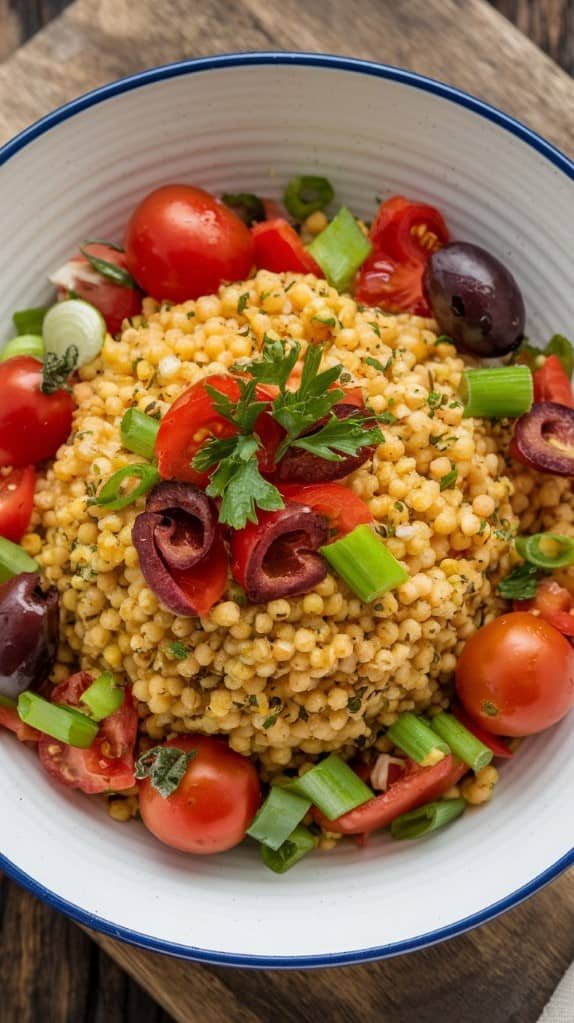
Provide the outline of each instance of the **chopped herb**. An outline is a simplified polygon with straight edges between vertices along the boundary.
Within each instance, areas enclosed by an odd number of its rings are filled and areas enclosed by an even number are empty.
[[[386,425],[390,425],[396,422],[397,418],[394,414],[388,411],[385,411],[377,416],[377,421]]]
[[[403,502],[399,501],[396,501],[394,505],[395,509],[400,512],[402,512],[403,511],[405,506]]]
[[[260,295],[260,304],[264,303],[266,299],[270,296],[271,292],[270,290],[264,290]]]
[[[187,771],[189,764],[197,755],[197,751],[186,752],[177,747],[169,746],[156,746],[141,755],[136,762],[135,778],[139,780],[150,778],[153,786],[163,798],[167,798],[176,791]]]
[[[368,419],[362,415],[358,414],[340,420],[333,414],[325,425],[318,431],[301,438],[293,440],[292,445],[305,450],[328,461],[340,461],[344,455],[353,456],[363,447],[381,443],[383,439],[380,429],[376,426],[368,427]]]
[[[41,390],[44,394],[51,394],[65,387],[69,378],[77,364],[79,353],[78,348],[74,345],[69,345],[61,357],[50,351],[45,352]]]
[[[440,479],[439,483],[440,491],[442,491],[453,487],[457,479],[458,475],[458,469],[453,464],[451,470]]]
[[[367,356],[365,360],[366,364],[367,364],[378,370],[379,372],[384,373],[388,366],[388,362],[384,365],[377,359],[371,356]]]
[[[286,293],[295,285],[296,281],[297,280],[294,280],[290,282],[284,287],[284,292]]]
[[[479,535],[483,533],[484,533],[488,523],[485,519],[481,519],[480,522]]]
[[[312,316],[311,320],[322,324],[326,326],[333,327],[337,327],[337,321],[335,317],[328,317]]]
[[[361,708],[362,703],[362,699],[368,687],[367,686],[363,686],[359,688],[356,694],[349,698],[347,704],[347,709],[353,713],[358,712]]]
[[[93,269],[103,277],[110,280],[115,284],[123,287],[138,290],[138,286],[132,275],[124,268],[114,263],[94,255],[87,250],[86,246],[90,244],[98,244],[91,241],[86,241],[80,251]],[[123,251],[119,248],[117,251]]]
[[[222,195],[222,202],[230,209],[249,227],[258,222],[265,220],[265,209],[263,201],[257,196],[251,193],[238,193],[234,194],[226,193]]]
[[[439,335],[432,345],[437,346],[444,343],[447,344],[454,345],[454,342],[452,338],[445,334]]]
[[[380,327],[378,323],[375,321],[371,321],[370,320],[369,325],[380,339],[381,336]]]
[[[430,444],[436,447],[440,451],[444,451],[450,443],[457,440],[456,435],[448,435],[446,432],[430,438]]]
[[[264,720],[263,724],[263,728],[266,729],[271,728],[276,722],[278,718],[278,714],[276,713],[269,716]]]
[[[186,646],[181,641],[176,641],[171,644],[169,649],[175,658],[179,660],[184,660],[188,655],[188,650]]]
[[[258,707],[258,699],[256,695],[254,694],[249,695],[248,703],[251,707],[252,706]]]
[[[498,592],[504,599],[513,600],[523,600],[535,598],[537,591],[539,582],[544,574],[540,569],[533,565],[527,563],[515,566],[507,576],[498,583]]]
[[[239,298],[237,305],[237,310],[238,314],[242,314],[248,304],[249,300],[249,293],[244,291]]]
[[[300,706],[299,711],[298,720],[302,720],[307,721],[309,717],[309,715],[305,707],[304,706]]]
[[[196,315],[195,311],[191,310],[192,311],[188,311],[186,315],[188,319],[191,319],[195,317]]]

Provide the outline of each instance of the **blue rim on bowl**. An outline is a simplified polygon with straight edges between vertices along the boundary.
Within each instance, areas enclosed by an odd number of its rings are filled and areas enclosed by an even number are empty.
[[[0,166],[40,136],[83,110],[121,94],[168,78],[230,67],[262,65],[297,65],[319,67],[378,77],[431,93],[467,109],[499,126],[527,144],[574,181],[574,161],[525,125],[501,111],[470,95],[446,84],[403,69],[361,60],[325,54],[285,52],[253,52],[221,55],[157,67],[95,89],[48,114],[0,148]],[[525,885],[479,912],[446,926],[404,941],[342,953],[300,957],[292,956],[270,957],[225,953],[160,940],[115,924],[88,912],[53,893],[0,854],[0,868],[10,877],[49,905],[89,928],[148,950],[205,963],[242,967],[295,969],[352,965],[417,950],[463,933],[518,905],[574,864],[574,848]]]

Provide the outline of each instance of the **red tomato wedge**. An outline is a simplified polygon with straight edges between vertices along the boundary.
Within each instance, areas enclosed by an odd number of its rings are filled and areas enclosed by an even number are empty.
[[[291,271],[305,274],[310,273],[322,278],[324,274],[313,258],[307,251],[295,229],[285,220],[281,218],[270,219],[254,225],[251,230],[255,248],[255,263],[258,269],[266,269],[277,273]]]
[[[574,598],[570,592],[553,579],[545,579],[540,583],[536,597],[530,600],[514,601],[514,610],[519,611],[528,611],[537,610],[542,618],[550,623],[564,635],[574,637]]]
[[[467,773],[469,768],[450,754],[434,766],[425,768],[409,760],[405,772],[383,793],[336,819],[331,821],[315,807],[312,812],[315,821],[322,827],[331,832],[345,834],[363,835],[387,826],[398,816],[441,797]]]
[[[124,702],[121,708],[102,722],[97,736],[92,746],[88,750],[75,748],[48,736],[41,736],[38,749],[41,764],[49,775],[65,786],[79,789],[88,794],[96,794],[108,791],[121,791],[135,785],[134,760],[134,749],[137,736],[138,716],[130,691],[126,688]],[[78,672],[56,687],[51,694],[52,702],[81,709],[81,696],[92,682],[92,677],[86,672]]]
[[[574,395],[571,382],[560,360],[556,355],[552,354],[546,360],[543,366],[533,373],[534,393],[534,402],[549,401],[569,406],[574,408]]]
[[[220,532],[218,529],[210,550],[200,563],[190,569],[184,570],[170,569],[170,573],[177,584],[190,600],[198,616],[204,617],[215,603],[220,600],[225,590],[228,578],[228,561],[226,549]]]
[[[141,294],[136,288],[116,283],[94,268],[82,253],[76,255],[63,267],[50,276],[51,282],[56,286],[59,298],[68,298],[71,294],[80,299],[87,301],[99,310],[105,320],[108,331],[113,335],[118,333],[121,329],[123,321],[141,312]],[[93,242],[84,244],[84,250],[91,256],[127,271],[126,254],[104,243]]]
[[[0,476],[0,536],[17,543],[26,531],[32,514],[35,485],[35,471],[33,465],[22,469],[14,469],[6,476]]]
[[[42,376],[42,364],[30,356],[17,356],[0,364],[0,467],[20,468],[38,463],[54,455],[60,446],[67,438],[71,430],[74,402],[68,391],[61,389],[51,394],[41,392]]]
[[[202,488],[208,484],[210,472],[197,472],[190,464],[194,456],[209,438],[222,439],[236,435],[238,430],[214,409],[212,398],[206,389],[206,384],[235,401],[239,396],[239,388],[236,379],[230,375],[213,375],[205,378],[190,387],[175,401],[161,421],[155,447],[159,472],[162,478],[194,483]],[[274,454],[284,434],[282,428],[264,411],[258,418],[255,429],[263,444],[258,454],[259,465],[262,472],[271,472],[274,467]],[[271,399],[276,395],[272,389],[259,385],[256,389],[256,399],[261,400]]]
[[[431,315],[430,307],[424,294],[422,283],[424,263],[412,263],[400,265],[384,254],[378,254],[375,250],[359,270],[355,287],[355,297],[358,301],[371,306],[377,305],[393,311],[406,311],[418,315],[427,317]]]
[[[460,705],[454,705],[451,710],[456,719],[481,742],[489,748],[493,753],[495,757],[504,758],[512,758],[514,754],[502,739],[489,733],[469,716]]]
[[[0,702],[0,726],[13,732],[19,740],[24,742],[28,741],[33,742],[37,742],[40,738],[41,733],[22,722],[20,719],[16,709],[11,707],[5,707]]]
[[[352,531],[357,525],[373,522],[373,517],[367,504],[348,487],[335,483],[316,484],[280,484],[278,488],[285,500],[296,502],[307,506],[328,519],[331,540]]]

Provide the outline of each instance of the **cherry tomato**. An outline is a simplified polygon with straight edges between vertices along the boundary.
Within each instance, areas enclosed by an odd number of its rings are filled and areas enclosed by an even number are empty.
[[[191,467],[191,460],[209,437],[223,439],[237,434],[237,429],[214,409],[212,399],[206,389],[207,384],[235,401],[239,396],[239,389],[236,379],[230,375],[213,375],[202,379],[188,389],[175,401],[161,421],[155,447],[160,475],[165,479],[175,479],[206,487],[210,472],[199,472]],[[262,472],[271,472],[274,466],[274,454],[284,434],[281,428],[269,414],[262,412],[256,423],[256,430],[263,444],[258,454],[259,464]],[[256,390],[257,400],[274,398],[275,391],[259,385]]]
[[[215,292],[222,283],[242,280],[249,276],[254,263],[253,239],[248,228],[232,211],[207,192],[188,185],[168,185],[151,192],[133,212],[127,227],[125,245],[128,268],[142,289],[154,298],[180,302]]]
[[[433,206],[408,200],[403,196],[398,195],[390,198],[382,203],[371,227],[370,238],[375,249],[386,254],[398,263],[419,262],[425,264],[430,254],[449,240],[449,232],[441,213]]]
[[[569,406],[574,408],[574,396],[571,382],[560,360],[556,355],[553,354],[546,358],[544,365],[533,373],[534,393],[534,402],[549,401]]]
[[[506,743],[496,736],[490,734],[474,721],[469,716],[460,705],[456,704],[451,708],[451,712],[463,726],[492,751],[495,757],[508,759],[513,757],[513,752]]]
[[[25,468],[12,470],[7,476],[0,476],[0,536],[17,543],[26,531],[29,524],[32,512],[35,486],[35,471],[32,465]]]
[[[440,212],[430,205],[413,202],[402,196],[394,196],[381,205],[371,227],[369,235],[374,250],[360,269],[355,283],[355,296],[358,301],[370,305],[379,305],[386,309],[411,312],[417,315],[430,316],[431,310],[423,290],[423,274],[430,255],[449,240],[448,229]]]
[[[27,741],[34,742],[39,740],[40,734],[37,730],[32,728],[21,721],[15,708],[3,706],[0,702],[0,726],[12,731],[20,741]]]
[[[550,623],[564,635],[574,636],[574,598],[568,590],[553,579],[545,579],[540,583],[535,599],[514,602],[514,610],[519,611],[528,611],[537,610],[542,618]]]
[[[96,794],[108,791],[121,791],[135,785],[134,760],[134,749],[137,736],[138,716],[130,691],[126,688],[123,706],[101,723],[97,737],[89,749],[75,748],[48,736],[41,736],[38,749],[41,765],[49,775],[65,786],[79,789],[88,794]],[[92,677],[86,672],[78,672],[56,687],[51,694],[52,702],[81,709],[81,696],[92,682]]]
[[[436,765],[424,768],[412,761],[407,761],[407,768],[389,787],[386,791],[333,821],[328,820],[317,808],[313,809],[313,817],[320,826],[331,832],[345,834],[363,835],[387,826],[400,815],[441,797],[468,772],[468,767],[450,754]]]
[[[251,230],[255,248],[255,264],[258,269],[266,269],[277,273],[290,271],[306,274],[311,273],[318,277],[324,277],[322,270],[305,248],[299,236],[293,227],[285,220],[279,217],[272,220],[263,221],[253,226]]]
[[[189,598],[196,614],[202,617],[206,616],[213,605],[219,601],[225,590],[228,578],[228,561],[226,549],[220,531],[217,531],[211,548],[206,556],[194,567],[186,570],[170,569],[170,573],[177,584]]]
[[[331,539],[344,535],[360,524],[373,522],[373,517],[367,504],[348,487],[337,483],[320,483],[316,484],[280,484],[278,488],[285,499],[305,505],[327,518]]]
[[[113,336],[121,331],[123,320],[138,314],[141,310],[141,294],[137,289],[116,283],[94,268],[82,253],[76,255],[49,279],[56,285],[59,299],[69,298],[71,292],[76,297],[90,303],[98,309],[104,318],[108,330]],[[89,243],[84,246],[86,252],[123,270],[127,270],[126,255],[103,243]]]
[[[168,740],[164,745],[196,753],[177,789],[165,799],[154,787],[149,778],[140,782],[140,812],[144,824],[162,842],[181,851],[196,854],[210,854],[225,851],[241,842],[258,808],[260,800],[260,785],[255,767],[250,761],[230,749],[225,741],[201,735],[187,735]]]
[[[499,617],[477,631],[466,643],[456,668],[456,686],[459,699],[467,713],[489,733],[514,737],[537,733],[560,721],[574,704],[574,650],[567,640],[552,625],[540,618],[525,612],[513,612]]]
[[[60,446],[68,438],[71,428],[74,405],[71,395],[63,388],[51,394],[45,394],[41,391],[42,377],[42,363],[28,356],[18,356],[0,364],[0,467],[10,466],[19,468],[38,463],[54,455]]]

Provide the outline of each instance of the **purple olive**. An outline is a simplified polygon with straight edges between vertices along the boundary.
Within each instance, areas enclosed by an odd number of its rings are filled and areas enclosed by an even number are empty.
[[[243,569],[243,584],[248,597],[254,604],[309,592],[324,579],[327,573],[327,565],[317,550],[328,540],[328,528],[326,519],[308,507],[294,502],[288,502],[284,508],[261,517],[256,532],[254,542],[243,552],[234,549],[234,538],[231,544],[233,565],[232,570],[237,579],[241,573],[240,562],[244,556],[247,562]]]
[[[432,254],[425,270],[423,286],[441,332],[447,334],[459,348],[480,357],[499,357],[515,349],[524,340],[525,310],[522,295],[514,277],[500,261],[485,249],[473,244],[462,242],[451,242]]]
[[[539,471],[561,476],[574,478],[574,409],[554,402],[540,402],[533,405],[531,410],[516,422],[509,453],[527,465]]]
[[[36,573],[25,573],[16,576],[0,586],[0,695],[14,699],[27,688],[37,690],[48,677],[54,664],[58,637],[58,594],[55,587],[42,588],[40,575]]]

